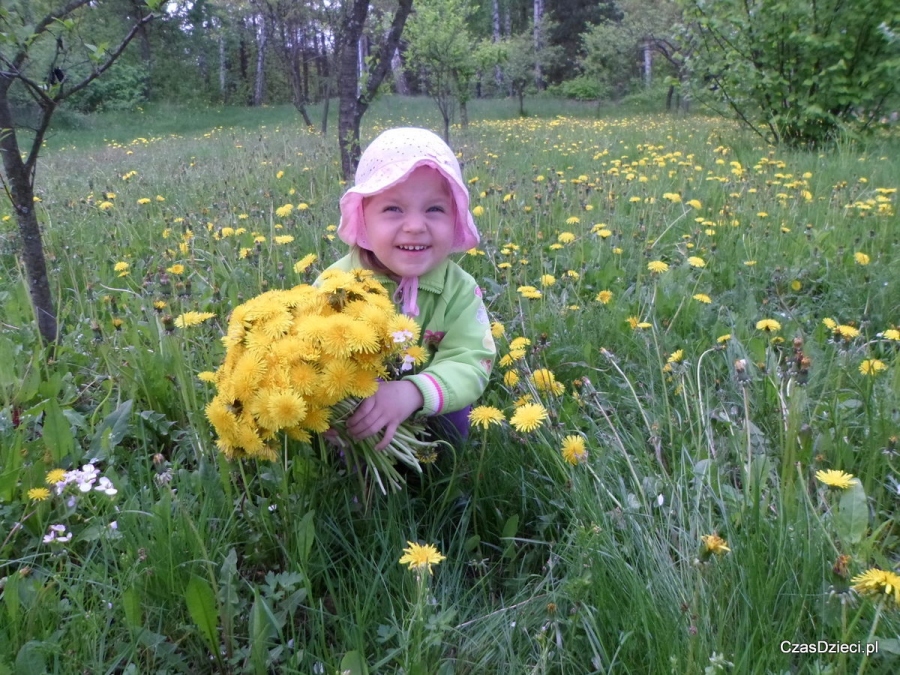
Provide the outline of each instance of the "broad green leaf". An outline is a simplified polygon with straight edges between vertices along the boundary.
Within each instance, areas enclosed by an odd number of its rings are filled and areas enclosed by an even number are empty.
[[[10,574],[7,579],[3,594],[3,599],[9,621],[9,625],[15,630],[18,624],[20,609],[19,584],[19,574]]]
[[[16,657],[15,670],[16,675],[44,675],[48,672],[46,660],[41,650],[43,644],[35,639],[24,644],[19,651]]]
[[[126,621],[129,627],[136,629],[140,628],[142,623],[142,616],[140,596],[136,588],[132,587],[124,591],[122,595],[122,603]]]
[[[63,413],[56,399],[50,399],[45,406],[45,416],[43,426],[43,439],[55,462],[59,464],[63,458],[69,455],[74,451],[75,441],[69,422]]]
[[[191,577],[185,592],[187,607],[192,620],[206,640],[211,650],[216,653],[218,649],[217,629],[218,621],[215,594],[207,581],[200,577]]]
[[[270,641],[278,633],[278,625],[273,613],[266,599],[254,588],[254,600],[250,614],[250,625],[251,659],[255,671],[263,675],[267,672],[266,667],[266,658]]]
[[[91,456],[100,456],[107,451],[112,449],[119,444],[128,432],[130,427],[130,419],[133,405],[133,401],[129,399],[121,404],[103,420],[94,434],[91,444]]]
[[[297,525],[295,532],[297,540],[297,549],[299,553],[301,564],[305,565],[308,561],[315,539],[314,511],[309,511],[303,517]]]
[[[364,658],[360,652],[354,650],[346,653],[341,662],[340,669],[342,675],[368,675],[368,668]]]
[[[839,501],[834,519],[835,526],[839,538],[845,543],[854,545],[863,540],[868,528],[869,514],[866,496],[861,484],[858,482],[843,492]]]

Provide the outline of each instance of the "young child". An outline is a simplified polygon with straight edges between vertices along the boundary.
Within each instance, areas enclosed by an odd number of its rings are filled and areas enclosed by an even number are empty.
[[[432,356],[421,371],[397,381],[382,382],[374,395],[362,401],[346,425],[352,437],[359,440],[384,431],[376,449],[383,449],[392,439],[398,426],[415,413],[432,417],[440,435],[455,442],[468,436],[468,412],[486,387],[496,352],[481,291],[473,278],[450,259],[450,254],[469,250],[479,243],[479,235],[469,210],[469,196],[458,161],[449,147],[436,134],[420,128],[397,128],[383,132],[363,152],[356,172],[355,183],[340,200],[341,219],[337,235],[352,248],[349,254],[327,268],[345,270],[368,268],[393,296],[404,314],[414,318],[421,327],[422,343]]]

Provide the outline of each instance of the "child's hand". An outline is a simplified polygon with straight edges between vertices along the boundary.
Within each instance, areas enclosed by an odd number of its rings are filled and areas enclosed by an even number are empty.
[[[416,385],[408,381],[380,382],[377,393],[362,401],[348,421],[346,427],[351,436],[356,440],[362,440],[384,429],[383,437],[375,447],[376,450],[382,450],[391,442],[397,427],[413,414],[417,410],[423,406],[424,401],[421,393]]]

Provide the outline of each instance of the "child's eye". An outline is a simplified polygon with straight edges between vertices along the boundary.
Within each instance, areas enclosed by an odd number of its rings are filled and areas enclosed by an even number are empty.
[[[445,207],[441,206],[433,206],[428,209],[429,212],[438,212],[443,213],[446,211]]]
[[[400,208],[397,206],[386,206],[384,209],[385,212],[399,212]]]

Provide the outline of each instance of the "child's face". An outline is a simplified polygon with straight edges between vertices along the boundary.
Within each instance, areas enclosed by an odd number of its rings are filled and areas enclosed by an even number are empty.
[[[380,193],[365,199],[363,209],[366,231],[373,252],[385,267],[399,277],[422,276],[436,267],[449,256],[454,241],[455,215],[453,198],[445,179],[437,170],[429,167],[419,167],[412,172],[406,180]]]

